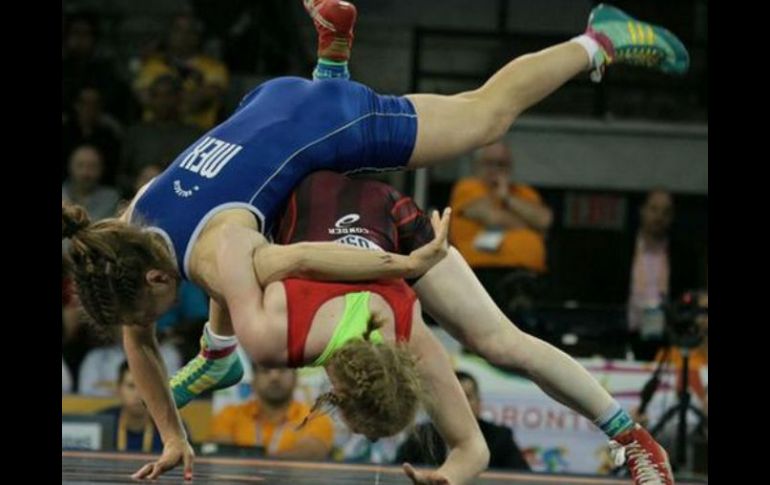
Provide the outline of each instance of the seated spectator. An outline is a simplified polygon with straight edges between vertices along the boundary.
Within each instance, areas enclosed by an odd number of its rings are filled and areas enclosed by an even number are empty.
[[[511,428],[494,424],[481,418],[481,410],[480,393],[477,381],[474,377],[467,373],[461,371],[456,373],[481,430],[490,452],[489,468],[527,470],[531,469],[516,443]],[[419,464],[431,466],[440,465],[446,458],[446,446],[433,425],[429,423],[425,423],[418,426],[408,439],[401,446],[398,451],[395,463],[407,462],[411,464]]]
[[[78,378],[79,385],[78,392],[85,395],[100,396],[110,396],[114,394],[116,382],[118,381],[118,370],[121,363],[126,359],[123,347],[119,342],[121,329],[117,328],[113,337],[116,343],[95,348],[87,353],[81,365]],[[181,366],[181,357],[178,350],[172,345],[163,341],[160,346],[160,352],[169,376],[174,374]]]
[[[546,272],[546,254],[544,237],[553,220],[552,211],[544,205],[537,191],[527,185],[515,182],[512,178],[513,170],[513,159],[509,149],[502,141],[481,149],[475,161],[476,176],[462,179],[453,188],[450,204],[453,210],[450,239],[474,270],[481,281],[502,308],[507,306],[508,301],[499,301],[506,295],[498,295],[497,286],[502,277],[514,271],[526,276],[534,277]]]
[[[107,414],[115,417],[115,423],[114,442],[105,445],[117,451],[127,451],[149,453],[159,453],[163,451],[163,445],[160,434],[153,422],[145,405],[142,400],[127,362],[123,361],[117,369],[116,393],[121,405],[104,410],[99,414]]]
[[[62,185],[62,200],[84,206],[92,220],[94,221],[115,216],[120,198],[119,193],[113,188],[101,184],[103,172],[103,160],[101,154],[97,148],[89,145],[83,145],[74,150],[70,156],[69,169],[69,176]]]
[[[182,87],[180,81],[172,75],[161,75],[150,84],[146,108],[150,114],[150,121],[143,121],[128,128],[123,145],[122,164],[122,173],[130,179],[137,176],[146,168],[152,166],[160,167],[161,171],[167,166],[186,148],[202,134],[202,130],[181,120],[180,109]]]
[[[296,369],[266,369],[255,365],[252,385],[257,399],[244,404],[227,406],[214,417],[212,428],[212,440],[218,443],[261,448],[266,456],[307,460],[320,460],[328,457],[332,448],[333,440],[333,423],[327,415],[320,415],[310,418],[304,426],[300,426],[310,412],[310,406],[293,399],[293,395],[297,382]]]
[[[67,171],[67,164],[73,152],[77,147],[87,144],[98,148],[103,158],[103,183],[110,185],[116,184],[121,142],[121,129],[119,124],[103,111],[101,94],[95,87],[84,87],[79,92],[75,102],[72,115],[64,116],[62,127],[62,152],[63,178]]]
[[[224,97],[229,81],[228,70],[223,63],[202,53],[200,49],[202,26],[199,20],[190,15],[184,14],[176,17],[171,26],[165,47],[162,51],[150,56],[143,62],[134,83],[134,88],[145,106],[149,106],[150,87],[158,77],[171,74],[182,80],[183,91],[182,102],[182,115],[184,120],[204,130],[211,129],[218,120]],[[143,116],[146,121],[152,120],[154,115],[151,110],[146,109]]]

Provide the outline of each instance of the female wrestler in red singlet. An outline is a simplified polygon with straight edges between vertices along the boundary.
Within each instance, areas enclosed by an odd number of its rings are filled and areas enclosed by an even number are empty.
[[[250,247],[241,234],[223,242],[218,249],[218,256],[227,267],[240,269],[223,283],[222,289],[239,342],[255,362],[263,366],[324,366],[334,389],[318,398],[316,409],[324,404],[334,405],[352,430],[373,439],[398,433],[413,421],[419,404],[423,405],[451,450],[444,464],[434,472],[416,472],[406,463],[406,470],[415,483],[440,483],[465,484],[487,466],[488,450],[453,370],[447,353],[423,322],[420,305],[412,289],[402,280],[389,280],[364,283],[335,283],[296,279],[266,281],[247,266],[234,264]],[[434,212],[431,222],[440,240],[444,240],[448,229]]]

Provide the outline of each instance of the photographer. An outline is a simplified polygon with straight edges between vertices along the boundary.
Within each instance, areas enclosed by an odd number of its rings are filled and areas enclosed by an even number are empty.
[[[665,319],[663,305],[666,300],[682,294],[686,289],[701,286],[703,279],[699,262],[705,248],[682,236],[681,231],[674,231],[674,197],[670,192],[658,189],[649,192],[639,210],[639,229],[632,244],[627,245],[623,253],[624,282],[629,289],[627,318],[629,327],[630,346],[636,360],[648,361],[653,359],[659,349],[664,343],[664,323]]]

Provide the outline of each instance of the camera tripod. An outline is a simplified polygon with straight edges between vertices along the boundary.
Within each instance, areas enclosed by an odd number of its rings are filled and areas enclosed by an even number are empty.
[[[688,439],[687,422],[687,411],[693,411],[699,418],[699,426],[702,424],[707,425],[707,418],[703,412],[691,403],[691,396],[689,388],[689,362],[691,349],[699,342],[678,342],[677,346],[682,356],[682,367],[680,377],[681,381],[680,388],[677,393],[678,402],[665,411],[656,424],[650,429],[650,433],[653,437],[657,436],[667,423],[677,418],[676,447],[672,463],[677,469],[687,466],[687,443]]]

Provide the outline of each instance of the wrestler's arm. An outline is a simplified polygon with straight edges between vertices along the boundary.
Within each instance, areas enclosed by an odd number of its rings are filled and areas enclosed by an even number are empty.
[[[446,241],[448,233],[450,212],[447,208],[441,218],[434,212],[432,219],[436,236],[431,242],[413,251],[407,256],[379,251],[366,250],[332,242],[303,242],[286,245],[276,245],[264,244],[256,248],[253,256],[254,268],[262,285],[284,279],[289,276],[295,276],[319,280],[354,281],[399,278],[414,278],[423,274],[446,255],[447,247]]]
[[[142,398],[161,436],[164,446],[163,453],[159,459],[145,465],[132,476],[136,479],[153,478],[183,462],[185,476],[192,476],[194,453],[189,443],[178,411],[174,403],[168,383],[168,378],[157,340],[155,324],[145,326],[135,325],[125,325],[122,330],[124,351],[131,371]],[[128,224],[136,201],[148,187],[149,183],[140,189],[127,208],[118,218]]]
[[[157,461],[147,464],[134,474],[134,478],[148,478],[153,479],[183,461],[186,475],[192,474],[192,464],[194,454],[188,442],[187,437],[168,385],[168,378],[156,337],[155,324],[146,326],[129,325],[123,326],[123,343],[129,367],[145,404],[161,436],[164,446],[163,454]]]
[[[416,320],[408,346],[417,359],[417,366],[424,395],[424,405],[435,426],[447,445],[448,453],[445,461],[437,471],[418,471],[405,463],[404,468],[408,476],[416,483],[431,483],[445,477],[451,485],[462,485],[468,483],[488,466],[489,451],[473,414],[461,387],[455,375],[448,355],[445,350],[421,320]]]
[[[239,341],[250,356],[258,363],[269,343],[268,327],[263,308],[263,291],[252,265],[248,264],[257,248],[267,243],[262,235],[252,229],[237,225],[228,224],[219,231],[216,249],[216,289],[220,305],[229,317]]]

